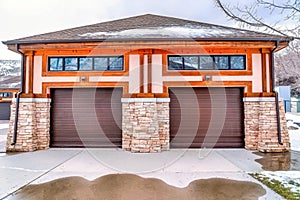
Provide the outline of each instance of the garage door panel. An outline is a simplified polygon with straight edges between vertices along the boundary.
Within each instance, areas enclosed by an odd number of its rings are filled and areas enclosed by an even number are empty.
[[[122,108],[121,104],[122,90],[109,88],[99,89],[80,89],[58,89],[52,90],[51,127],[51,146],[56,147],[121,147],[121,131],[120,127],[121,123],[121,112]],[[76,96],[76,100],[72,98]]]
[[[10,104],[12,103],[6,102],[1,102],[0,105],[0,120],[9,120],[10,118]]]
[[[171,100],[170,107],[170,129],[171,147],[175,148],[178,147],[185,148],[190,146],[193,147],[201,147],[204,139],[209,141],[211,136],[216,143],[213,147],[244,147],[243,122],[242,92],[240,88],[193,88],[193,90],[190,88],[170,88],[170,96]],[[195,120],[198,120],[199,126],[195,125]],[[179,104],[179,98],[181,102]],[[220,117],[222,118],[220,122]]]

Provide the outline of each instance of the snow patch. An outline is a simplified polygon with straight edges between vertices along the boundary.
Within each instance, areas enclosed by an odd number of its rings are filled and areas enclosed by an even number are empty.
[[[232,35],[237,32],[244,33],[244,31],[240,30],[236,30],[234,31],[223,28],[216,28],[212,27],[210,28],[198,26],[173,26],[169,27],[158,27],[152,28],[130,29],[121,31],[109,32],[99,32],[80,34],[77,36],[90,38],[97,37],[118,38],[116,37],[125,38],[153,38],[160,37],[164,38],[168,37],[177,38],[203,38],[213,36],[223,36]]]
[[[280,182],[285,186],[283,187],[289,188],[294,192],[300,193],[300,188],[296,185],[299,184],[300,184],[300,171],[277,171],[275,172],[265,171],[261,173],[261,174],[271,179],[272,179],[276,180]]]
[[[291,145],[291,150],[298,151],[300,151],[300,127],[294,122],[299,123],[300,123],[300,113],[286,113],[287,125],[289,127],[294,127],[298,129],[294,130],[289,130],[290,141]]]

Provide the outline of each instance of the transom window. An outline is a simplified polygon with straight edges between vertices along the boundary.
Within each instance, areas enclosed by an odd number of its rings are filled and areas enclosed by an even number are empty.
[[[4,97],[12,97],[12,93],[10,92],[0,92],[0,96],[1,98]]]
[[[246,68],[246,56],[244,55],[184,55],[178,56],[180,55],[171,55],[169,56],[168,57],[168,69],[171,70],[245,70]]]
[[[103,56],[99,57],[49,57],[48,63],[49,69],[49,71],[121,71],[124,69],[123,64],[124,66],[123,56]]]

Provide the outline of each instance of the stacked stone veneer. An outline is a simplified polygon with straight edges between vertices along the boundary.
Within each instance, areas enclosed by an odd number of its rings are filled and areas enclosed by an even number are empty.
[[[151,152],[159,152],[169,149],[169,106],[170,98],[122,98],[122,148],[127,151],[144,153]]]
[[[50,138],[49,130],[50,126],[50,104],[51,100],[46,98],[21,98],[19,105],[19,112],[18,127],[16,145],[11,145],[13,141],[16,104],[13,100],[11,107],[11,114],[6,147],[7,151],[31,151],[49,148]]]
[[[290,143],[287,126],[283,104],[282,102],[279,103],[281,132],[282,144],[279,143],[278,138],[277,122],[276,107],[275,98],[252,98],[248,97],[244,99],[244,108],[245,118],[244,122],[245,128],[245,148],[251,150],[258,150],[262,152],[284,152],[290,150]]]

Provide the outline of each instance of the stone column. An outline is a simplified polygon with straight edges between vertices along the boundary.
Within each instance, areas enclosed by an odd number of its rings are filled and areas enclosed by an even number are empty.
[[[122,98],[122,148],[127,151],[144,153],[151,152],[158,152],[169,149],[169,106],[170,98]]]
[[[283,144],[279,144],[278,139],[276,108],[275,98],[270,97],[256,98],[246,97],[248,98],[244,98],[244,106],[245,118],[244,122],[245,128],[245,148],[251,150],[258,150],[262,152],[284,152],[290,150],[290,144],[287,126],[283,104],[282,102],[279,103],[280,109],[280,120],[282,140]]]
[[[7,151],[32,151],[40,149],[45,149],[49,148],[50,138],[49,130],[50,128],[50,105],[51,99],[43,98],[21,98],[19,106],[19,114],[17,136],[17,141],[15,145],[11,145],[13,141],[16,104],[14,98],[11,105],[11,115],[9,124],[9,128],[7,138],[7,142],[6,147]]]

